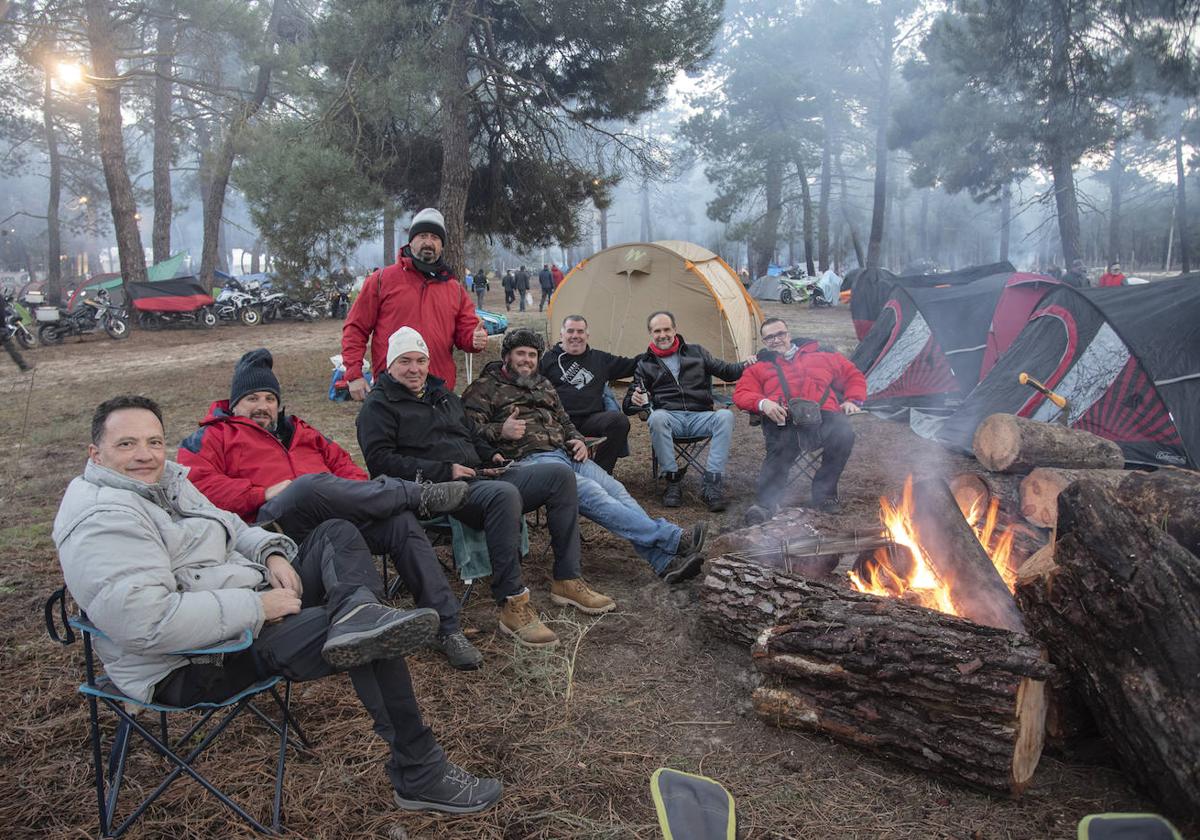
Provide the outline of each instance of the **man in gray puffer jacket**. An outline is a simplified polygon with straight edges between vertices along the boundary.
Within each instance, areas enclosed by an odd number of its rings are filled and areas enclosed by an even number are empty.
[[[392,751],[387,766],[398,808],[472,814],[490,806],[502,795],[499,780],[477,778],[449,762],[421,717],[403,656],[430,641],[439,621],[433,609],[395,610],[380,603],[381,582],[369,550],[351,523],[332,519],[315,528],[299,547],[287,537],[245,523],[237,516],[214,507],[187,479],[187,468],[167,461],[161,410],[147,397],[123,396],[102,403],[94,413],[85,473],[70,482],[52,531],[69,592],[104,636],[95,641],[107,675],[130,698],[179,706],[222,700],[271,675],[303,682],[347,670],[356,691]],[[248,631],[254,636],[251,646],[213,662],[173,653],[237,639]]]

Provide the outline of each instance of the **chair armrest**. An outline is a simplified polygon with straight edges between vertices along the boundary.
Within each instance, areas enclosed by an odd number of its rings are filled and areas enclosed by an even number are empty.
[[[251,630],[246,628],[238,639],[225,642],[206,648],[180,650],[171,652],[172,655],[190,656],[211,655],[237,652],[249,648],[253,642],[254,638]]]

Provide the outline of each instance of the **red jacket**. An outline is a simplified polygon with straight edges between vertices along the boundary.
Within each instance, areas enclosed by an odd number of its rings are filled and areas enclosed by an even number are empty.
[[[178,462],[190,468],[189,479],[216,507],[236,513],[249,523],[253,523],[265,499],[265,490],[278,482],[313,473],[330,473],[351,480],[367,480],[367,474],[355,464],[346,451],[294,415],[279,420],[292,426],[291,446],[286,448],[276,436],[249,419],[231,415],[227,400],[215,401],[199,429],[182,442],[177,455]]]
[[[431,280],[414,267],[410,258],[402,255],[395,263],[368,276],[344,323],[342,341],[342,353],[347,382],[362,378],[362,364],[367,343],[370,337],[370,357],[375,375],[384,372],[388,342],[394,331],[409,325],[423,336],[430,350],[430,373],[445,381],[448,388],[453,389],[456,381],[456,369],[452,354],[454,347],[473,353],[473,335],[478,319],[470,296],[457,279]]]
[[[1124,273],[1111,273],[1107,272],[1099,278],[1098,287],[1113,287],[1123,285],[1125,278]]]
[[[860,403],[867,397],[866,379],[860,370],[841,353],[821,351],[817,341],[798,341],[799,350],[789,362],[780,355],[778,360],[784,371],[791,398],[819,401],[828,386],[830,392],[821,406],[824,411],[838,411],[842,402],[847,400]],[[775,365],[769,361],[759,361],[747,368],[738,382],[733,395],[734,404],[745,411],[758,412],[760,400],[769,399],[780,404],[787,404]]]
[[[554,286],[556,288],[561,284],[564,278],[564,275],[561,269],[555,264],[551,266],[551,270]]]

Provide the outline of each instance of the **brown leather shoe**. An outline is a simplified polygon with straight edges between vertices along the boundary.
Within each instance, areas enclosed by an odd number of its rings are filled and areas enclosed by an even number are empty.
[[[530,591],[526,589],[519,594],[507,597],[499,612],[499,630],[515,638],[520,643],[530,647],[543,648],[554,648],[560,643],[555,633],[543,624],[536,610],[530,603]]]
[[[592,590],[582,578],[569,579],[553,581],[551,587],[551,601],[555,604],[565,606],[571,606],[588,615],[599,615],[607,613],[615,609],[616,605],[612,598]]]

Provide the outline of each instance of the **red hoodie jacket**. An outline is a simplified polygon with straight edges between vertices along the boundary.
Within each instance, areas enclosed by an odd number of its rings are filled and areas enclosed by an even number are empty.
[[[847,400],[860,403],[867,397],[866,379],[859,369],[840,353],[822,351],[816,341],[798,341],[799,350],[789,362],[780,355],[778,360],[784,371],[791,398],[818,401],[829,387],[829,392],[822,405],[824,411],[839,411],[840,403]],[[759,361],[747,368],[738,382],[733,395],[733,403],[743,410],[758,413],[760,400],[769,399],[784,405],[786,401],[775,365],[769,361]]]
[[[347,382],[362,378],[362,364],[369,337],[372,368],[376,374],[384,372],[389,339],[394,332],[406,325],[420,332],[429,347],[431,373],[444,381],[451,391],[456,383],[456,370],[452,354],[454,347],[473,353],[473,333],[478,321],[470,295],[454,277],[443,280],[429,278],[414,267],[409,257],[401,256],[396,263],[368,276],[344,323],[342,341],[342,353]]]
[[[279,422],[289,424],[292,431],[290,446],[285,448],[279,438],[253,421],[231,415],[227,399],[212,403],[208,415],[197,430],[182,442],[177,455],[178,462],[190,468],[189,479],[216,507],[236,513],[249,523],[254,523],[259,508],[265,502],[265,490],[278,482],[313,473],[330,473],[346,479],[367,480],[367,474],[355,464],[346,451],[296,416],[281,417]]]

